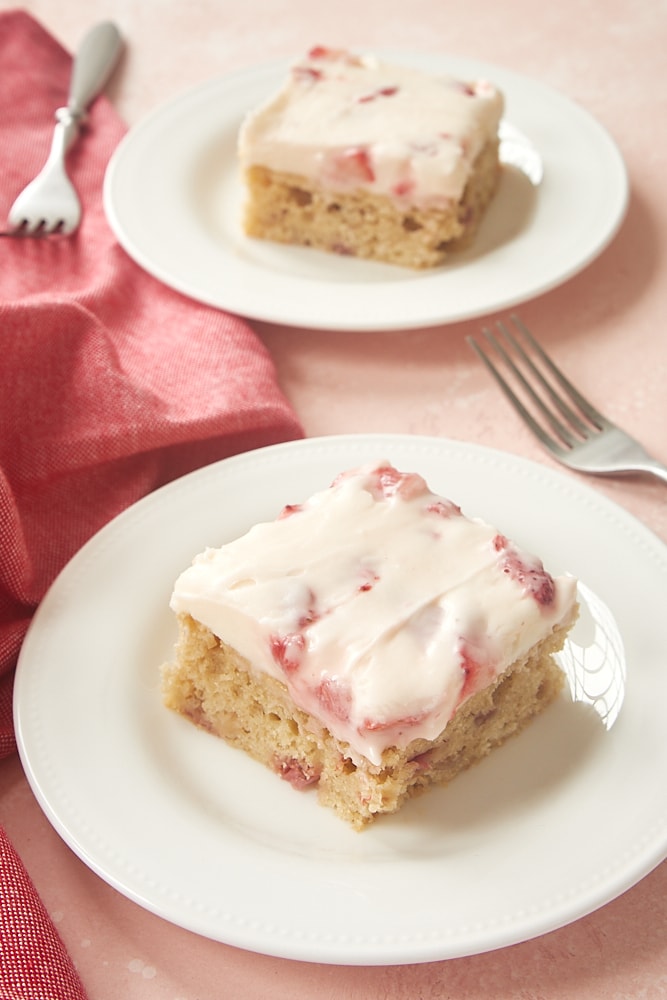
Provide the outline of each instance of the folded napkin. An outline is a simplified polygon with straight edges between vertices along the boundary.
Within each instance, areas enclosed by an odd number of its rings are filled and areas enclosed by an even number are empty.
[[[84,206],[83,224],[74,236],[52,240],[0,238],[0,757],[15,750],[11,704],[13,671],[23,637],[37,605],[62,566],[96,530],[134,501],[164,483],[199,466],[244,450],[302,436],[302,428],[278,386],[271,357],[244,320],[192,302],[158,283],[130,260],[114,239],[103,213],[101,194],[105,167],[125,128],[103,96],[93,104],[84,133],[69,155],[68,167]],[[44,29],[23,11],[0,12],[0,220],[4,220],[14,197],[43,164],[50,145],[56,108],[66,103],[72,59]],[[55,932],[16,854],[4,835],[0,840],[0,996],[4,998],[84,997],[68,957],[54,959]],[[36,944],[44,942],[47,958],[43,969]],[[51,979],[39,978],[45,969],[54,971]]]

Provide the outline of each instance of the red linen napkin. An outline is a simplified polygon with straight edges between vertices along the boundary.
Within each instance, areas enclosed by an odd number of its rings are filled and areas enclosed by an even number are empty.
[[[75,968],[26,870],[3,830],[0,826],[0,995],[3,1000],[86,1000],[86,994]]]
[[[0,757],[14,751],[11,704],[12,676],[20,646],[36,606],[63,565],[96,530],[135,500],[178,475],[237,452],[302,436],[301,426],[279,388],[273,364],[265,348],[244,321],[193,302],[159,284],[130,260],[114,239],[103,213],[101,194],[105,167],[125,128],[103,96],[92,106],[86,129],[69,155],[68,169],[83,201],[83,223],[74,237],[54,239],[0,238]],[[42,166],[50,145],[56,108],[66,103],[72,59],[27,13],[12,11],[0,15],[0,229],[15,195]],[[54,942],[60,941],[12,847],[3,836],[0,840],[0,995],[4,999],[84,997],[68,958],[55,959]],[[40,940],[46,945],[46,960],[37,953]]]

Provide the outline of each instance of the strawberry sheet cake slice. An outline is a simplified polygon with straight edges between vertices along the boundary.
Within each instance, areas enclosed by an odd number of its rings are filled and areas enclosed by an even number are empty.
[[[244,226],[248,235],[416,268],[438,266],[452,250],[469,244],[497,188],[499,175],[498,128],[503,109],[503,95],[487,80],[463,81],[447,76],[434,76],[405,66],[385,64],[371,55],[358,56],[346,51],[317,46],[293,66],[280,92],[246,118],[239,135],[239,156],[247,191]]]
[[[557,696],[564,680],[554,658],[576,616],[576,582],[571,576],[552,577],[537,558],[521,550],[494,527],[464,515],[456,504],[431,492],[423,478],[382,463],[342,473],[331,486],[222,547],[201,552],[175,582],[171,604],[181,626],[175,661],[162,669],[165,704],[263,763],[299,789],[315,786],[319,799],[359,830],[382,813],[393,813],[410,797],[429,785],[446,783],[521,728]]]

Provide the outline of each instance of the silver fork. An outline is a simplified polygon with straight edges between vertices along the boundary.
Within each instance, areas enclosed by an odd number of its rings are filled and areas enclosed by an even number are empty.
[[[613,475],[621,473],[647,473],[667,482],[667,467],[649,455],[641,444],[611,422],[591,404],[561,372],[517,316],[511,316],[515,334],[502,322],[497,322],[498,337],[487,328],[481,330],[487,343],[482,346],[472,337],[465,338],[486,366],[508,399],[544,447],[561,463],[580,472],[602,475]],[[520,390],[519,396],[512,385]]]
[[[11,231],[7,235],[39,236],[53,234],[71,234],[79,226],[82,212],[79,198],[66,172],[65,159],[67,152],[77,137],[88,106],[105,85],[121,51],[122,43],[118,29],[111,22],[103,22],[92,28],[84,38],[76,54],[73,66],[68,105],[55,111],[56,123],[51,147],[46,163],[40,172],[17,197],[9,211],[8,220]]]

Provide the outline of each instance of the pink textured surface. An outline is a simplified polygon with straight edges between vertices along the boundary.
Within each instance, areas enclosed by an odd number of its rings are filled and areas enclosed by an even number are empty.
[[[655,0],[565,0],[557,5],[536,5],[528,0],[479,0],[474,6],[427,0],[339,1],[333,6],[303,0],[258,0],[222,5],[213,0],[127,3],[122,0],[92,0],[84,7],[76,0],[28,0],[24,5],[71,51],[94,19],[115,18],[128,42],[128,52],[108,93],[128,125],[189,85],[275,57],[291,56],[314,42],[372,48],[440,51],[491,61],[555,86],[595,115],[611,132],[626,159],[632,188],[628,217],[614,242],[596,262],[562,287],[522,306],[520,313],[554,355],[607,412],[667,463],[667,339],[663,331],[667,296],[667,206],[663,189],[667,144],[659,125],[666,113],[662,79],[667,13]],[[231,1000],[277,1000],[439,998],[504,998],[650,1000],[667,997],[667,865],[663,865],[614,902],[570,926],[536,940],[482,956],[420,966],[340,969],[255,956],[200,938],[155,918],[108,887],[72,854],[48,824],[27,785],[17,758],[0,761],[0,818],[68,949],[91,1000],[207,1000],[223,995]],[[481,324],[473,322],[412,332],[326,334],[254,324],[277,366],[280,382],[309,435],[375,431],[425,433],[484,443],[550,464],[507,407],[463,340]],[[667,540],[667,492],[661,483],[616,480],[591,482]],[[0,0],[0,10],[15,6]]]

